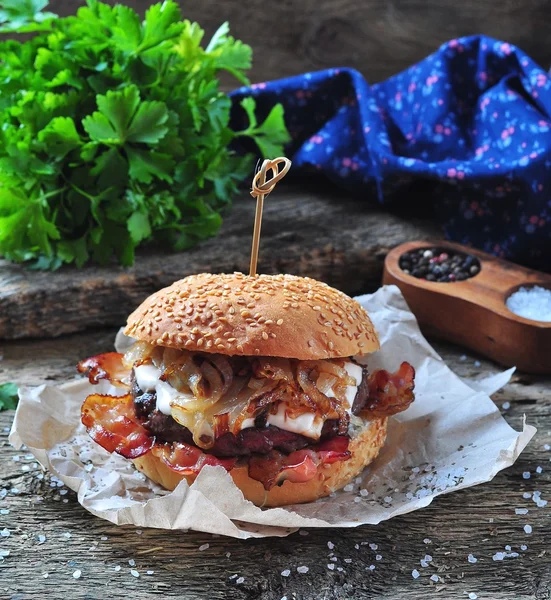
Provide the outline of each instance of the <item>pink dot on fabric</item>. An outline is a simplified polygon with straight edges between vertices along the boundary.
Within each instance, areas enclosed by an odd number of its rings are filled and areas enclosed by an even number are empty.
[[[452,177],[452,178],[456,176],[457,172],[456,173],[456,169],[452,168],[449,168],[447,172],[448,177]]]
[[[501,132],[501,138],[503,139],[507,139],[505,138],[509,137],[509,131],[507,130],[505,130]]]
[[[464,179],[464,174],[465,176],[464,172],[460,171],[458,172],[457,173],[457,178],[460,179]]]
[[[435,127],[435,131],[438,133],[441,133],[443,130],[443,126],[441,124],[437,124]]]
[[[453,48],[458,46],[458,41],[455,39],[453,39],[449,41],[449,46]]]
[[[487,73],[482,71],[482,72],[479,73],[479,76],[482,81],[486,81],[487,79]]]
[[[370,131],[370,127],[366,126],[364,129],[365,134],[366,133],[369,133]]]
[[[451,129],[448,127],[447,126],[444,130],[445,135],[450,135],[451,133]]]
[[[352,162],[350,158],[346,157],[342,159],[342,162],[343,166],[347,167],[351,167],[350,166]]]
[[[539,220],[539,217],[536,215],[530,217],[530,223],[533,224],[537,224]]]

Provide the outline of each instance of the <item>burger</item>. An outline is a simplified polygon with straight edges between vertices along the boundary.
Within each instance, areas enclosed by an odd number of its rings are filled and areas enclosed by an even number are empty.
[[[82,360],[77,367],[94,385],[105,379],[119,390],[113,395],[93,393],[82,404],[82,421],[92,439],[106,450],[127,457],[143,474],[171,491],[185,478],[190,485],[207,465],[225,468],[245,498],[260,506],[278,506],[313,501],[344,487],[375,459],[385,441],[388,417],[406,409],[414,399],[414,368],[404,361],[394,374],[381,369],[371,372],[357,359],[379,349],[379,340],[368,314],[359,303],[334,288],[313,279],[287,275],[248,275],[238,274],[200,274],[184,278],[150,296],[130,315],[124,332],[132,342],[125,354],[112,352]]]

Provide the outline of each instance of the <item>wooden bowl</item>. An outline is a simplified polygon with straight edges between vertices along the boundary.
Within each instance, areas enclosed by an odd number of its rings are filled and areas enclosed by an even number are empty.
[[[507,366],[516,366],[521,370],[533,373],[551,373],[551,322],[539,322],[524,318],[511,312],[505,304],[506,299],[520,287],[537,285],[551,289],[551,275],[528,269],[462,245],[444,241],[413,241],[398,246],[389,252],[385,260],[383,284],[396,284],[401,290],[410,308],[415,315],[424,333],[462,345]],[[475,256],[479,259],[481,268],[478,274],[464,281],[448,282],[431,282],[405,273],[399,266],[399,258],[410,250],[433,247],[452,250]]]

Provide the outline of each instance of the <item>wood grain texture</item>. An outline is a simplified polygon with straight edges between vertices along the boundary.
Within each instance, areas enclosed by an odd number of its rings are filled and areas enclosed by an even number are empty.
[[[523,492],[539,490],[543,499],[551,498],[550,453],[543,446],[551,443],[550,379],[517,374],[510,385],[493,397],[498,405],[512,404],[503,414],[513,427],[520,429],[523,415],[540,430],[515,465],[498,475],[491,483],[440,497],[429,508],[393,519],[379,526],[352,529],[310,530],[286,538],[240,541],[204,534],[118,527],[90,515],[79,506],[72,491],[64,494],[45,476],[43,480],[23,451],[15,452],[5,441],[13,413],[0,413],[0,489],[12,490],[0,502],[0,508],[9,510],[8,514],[0,513],[0,531],[7,527],[10,537],[0,537],[0,549],[11,551],[0,565],[0,597],[12,600],[105,600],[149,600],[160,597],[194,600],[220,599],[303,600],[363,598],[368,599],[411,600],[467,598],[472,591],[482,600],[544,600],[551,595],[551,570],[549,566],[549,507],[537,508],[532,500],[523,498]],[[38,384],[47,380],[71,376],[77,358],[110,348],[114,330],[74,335],[55,340],[5,342],[2,348],[0,383],[9,378],[21,384]],[[462,349],[438,343],[436,348],[459,376],[478,377],[498,371],[494,364],[472,356],[462,360]],[[521,556],[496,562],[492,557],[509,545]],[[133,559],[140,578],[132,577],[128,561]],[[432,563],[424,569],[419,563],[429,553]],[[328,569],[332,551],[337,559],[334,570]],[[528,508],[528,515],[517,515],[514,508]],[[307,574],[296,573],[298,566],[310,567]],[[467,556],[472,553],[479,561],[475,564],[468,563]],[[524,524],[532,525],[532,534],[524,533]],[[78,569],[83,573],[78,581],[71,575]],[[415,568],[422,574],[416,581],[411,574]],[[436,573],[441,580],[436,584],[429,579]],[[287,578],[281,575],[286,568],[292,572]],[[540,475],[535,472],[539,464],[544,469]],[[364,541],[378,546],[358,546]],[[206,550],[198,551],[202,544],[210,544]],[[529,470],[531,479],[522,478]],[[330,551],[328,541],[336,545]]]
[[[385,257],[383,283],[398,285],[425,333],[471,348],[508,367],[515,366],[520,370],[536,373],[551,374],[551,322],[538,322],[524,318],[513,313],[506,307],[506,299],[520,287],[536,285],[551,289],[551,275],[529,269],[462,245],[444,241],[440,242],[412,241],[396,247]],[[443,251],[456,252],[477,257],[480,262],[480,272],[475,276],[465,280],[451,283],[431,282],[406,273],[399,266],[400,257],[405,253],[434,246]]]
[[[325,68],[340,66],[354,67],[363,73],[371,84],[397,73],[423,58],[444,42],[457,36],[484,34],[519,45],[546,69],[551,63],[551,48],[548,42],[548,29],[551,0],[530,0],[523,2],[501,2],[466,0],[459,2],[452,0],[362,0],[285,0],[267,5],[263,0],[224,0],[203,0],[199,2],[181,2],[185,17],[199,22],[210,36],[223,21],[229,21],[234,36],[250,44],[254,51],[254,63],[251,75],[252,81],[262,81]],[[51,0],[49,9],[61,15],[71,14],[84,2],[80,0]],[[134,0],[131,5],[143,13],[152,0]]]
[[[248,272],[255,204],[245,191],[235,203],[218,236],[185,253],[171,254],[146,249],[138,255],[135,266],[129,269],[115,267],[75,269],[63,268],[54,273],[30,271],[21,266],[0,261],[0,338],[56,336],[89,328],[123,324],[128,314],[151,293],[189,274],[204,272]],[[258,273],[286,272],[320,279],[350,294],[372,290],[380,285],[384,257],[390,248],[404,241],[439,234],[435,225],[407,216],[391,215],[343,191],[320,187],[287,185],[283,182],[265,204]]]

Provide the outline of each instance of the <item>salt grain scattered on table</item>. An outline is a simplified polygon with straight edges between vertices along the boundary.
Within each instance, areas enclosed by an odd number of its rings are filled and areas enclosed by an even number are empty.
[[[520,515],[524,515],[528,513],[529,512],[528,509],[524,508],[515,508],[515,514]]]
[[[134,569],[132,569],[131,568],[130,573],[133,577],[138,578],[140,577],[140,575],[138,571]]]
[[[541,466],[538,466],[536,469],[536,473],[541,474],[543,470]]]
[[[476,600],[478,597],[476,593],[472,592],[468,595],[469,600]]]
[[[236,580],[236,584],[242,584],[245,580],[245,578],[244,577],[240,577]]]
[[[78,569],[74,571],[72,575],[74,577],[72,578],[79,579],[81,576],[81,570],[78,570]]]
[[[411,576],[415,579],[419,578],[420,574],[418,570],[414,569],[411,574],[413,575]]]
[[[286,569],[281,572],[281,576],[286,577],[290,576],[290,570],[288,569]]]
[[[551,290],[538,286],[534,286],[530,288],[522,287],[511,295],[506,302],[507,307],[514,313],[525,318],[542,322],[547,322],[551,321]]]
[[[327,547],[331,550],[333,550],[335,547],[335,545],[330,541],[327,542]]]
[[[308,573],[309,569],[309,567],[305,566],[300,566],[297,568],[297,572],[303,574]]]
[[[510,402],[505,402],[502,404],[502,408],[505,410],[508,410],[511,406]]]
[[[526,471],[525,473],[524,471],[522,475],[523,479],[530,479],[531,475],[530,472]]]
[[[532,526],[528,524],[527,523],[524,527],[524,529],[525,533],[530,534],[532,533]]]
[[[119,572],[121,570],[121,566],[120,565],[116,565],[114,568],[114,571]]]
[[[468,562],[473,564],[477,562],[478,560],[473,554],[469,554],[467,558]]]
[[[201,552],[206,550],[211,546],[207,543],[200,545],[199,547],[199,551],[201,551]]]
[[[137,564],[136,563],[134,559],[130,559],[128,562],[129,566],[133,567]]]
[[[333,563],[329,563],[328,565],[327,563],[327,567],[329,570],[333,570],[335,569],[335,565]]]
[[[435,582],[438,582],[439,580],[439,579],[438,575],[434,574],[432,575],[431,575],[430,579]]]
[[[523,544],[523,545],[520,546],[520,548],[522,551],[526,551],[528,548],[528,546]]]

